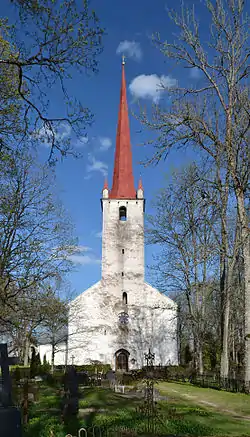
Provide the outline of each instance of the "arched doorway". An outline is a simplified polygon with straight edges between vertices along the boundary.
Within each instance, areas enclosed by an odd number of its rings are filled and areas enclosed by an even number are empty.
[[[118,371],[128,372],[129,368],[128,367],[129,355],[130,355],[128,351],[124,349],[120,349],[115,353],[116,361],[115,359],[116,365],[115,367],[117,372]]]

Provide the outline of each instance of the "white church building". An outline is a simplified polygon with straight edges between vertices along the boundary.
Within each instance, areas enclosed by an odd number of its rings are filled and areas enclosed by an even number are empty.
[[[177,304],[144,281],[144,219],[145,203],[143,187],[140,180],[137,191],[135,188],[132,165],[132,156],[127,99],[126,94],[125,69],[123,60],[122,65],[122,77],[112,189],[109,190],[107,180],[104,185],[101,198],[103,219],[102,238],[102,275],[101,280],[78,296],[70,305],[68,333],[68,357],[74,356],[74,364],[87,364],[96,361],[106,364],[111,364],[113,369],[127,371],[145,365],[144,353],[150,348],[155,355],[155,365],[178,364],[177,339]]]
[[[144,221],[145,201],[143,187],[140,179],[137,190],[135,189],[132,165],[132,154],[130,136],[128,109],[126,94],[125,69],[123,60],[122,65],[122,77],[112,189],[109,189],[106,180],[103,188],[101,201],[103,221],[102,238],[102,273],[101,280],[82,293],[71,302],[69,313],[67,359],[69,365],[72,361],[75,365],[89,364],[95,362],[110,364],[114,370],[126,371],[142,367],[145,363],[144,355],[150,349],[155,355],[155,365],[178,364],[177,337],[177,304],[144,281]],[[65,353],[55,358],[55,364],[65,364]]]

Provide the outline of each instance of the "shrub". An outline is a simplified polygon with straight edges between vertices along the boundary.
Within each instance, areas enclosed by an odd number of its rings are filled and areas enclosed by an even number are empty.
[[[50,372],[51,367],[50,363],[46,360],[46,355],[44,355],[43,359],[43,363],[40,367],[39,372],[41,374],[46,374]]]
[[[120,375],[120,380],[123,385],[128,385],[133,383],[134,381],[133,375],[130,373],[124,373]]]
[[[109,364],[91,364],[89,365],[80,365],[74,366],[77,372],[88,372],[89,374],[93,374],[97,371],[98,373],[103,372],[105,375],[110,369],[111,371],[111,365]]]
[[[53,374],[48,373],[45,378],[48,385],[52,387],[61,386],[63,384],[64,380],[64,373],[57,374],[51,375]]]
[[[40,372],[41,362],[40,357],[40,353],[36,354],[36,351],[34,347],[32,347],[32,353],[30,365],[30,377],[33,378],[39,374]]]
[[[17,382],[19,382],[21,378],[21,372],[19,367],[17,366],[11,373],[12,378]]]
[[[187,379],[191,376],[192,370],[189,369],[191,368],[180,366],[167,366],[163,368],[164,370],[164,377],[168,379],[179,380]]]
[[[28,366],[12,366],[10,370],[11,377],[17,382],[18,382],[22,379],[26,379],[30,377],[30,367]]]
[[[43,415],[38,418],[31,418],[28,424],[25,428],[25,435],[28,437],[34,437],[32,436],[41,437],[47,437],[51,435],[51,431],[53,431],[53,434],[57,437],[65,437],[65,435],[64,428],[62,423],[60,423],[58,419],[54,417],[50,417],[49,415]]]

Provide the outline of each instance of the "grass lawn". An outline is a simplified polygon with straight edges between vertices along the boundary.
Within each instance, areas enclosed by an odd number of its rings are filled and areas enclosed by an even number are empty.
[[[208,402],[215,405],[217,410],[226,410],[233,411],[240,415],[245,416],[250,416],[250,396],[245,394],[239,393],[233,393],[205,388],[196,387],[186,383],[161,383],[156,386],[162,393],[167,394],[173,396],[178,399],[188,399],[196,403],[204,405],[203,402]]]
[[[76,436],[79,428],[83,426],[88,428],[95,425],[108,428],[123,427],[136,430],[139,434],[143,434],[145,429],[145,419],[135,411],[137,405],[141,405],[142,401],[137,399],[124,397],[107,389],[96,388],[90,389],[81,389],[79,403],[79,412],[78,417],[65,424],[60,421],[60,402],[59,391],[45,386],[41,386],[39,401],[30,408],[30,420],[23,437],[49,437],[49,432],[53,428],[55,437],[64,437],[68,432]],[[184,392],[175,394],[172,389],[178,384],[164,384],[158,385],[168,396],[169,400],[159,402],[159,420],[156,420],[157,426],[157,433],[164,436],[176,434],[184,436],[250,436],[250,421],[240,420],[214,410],[204,405],[199,405],[183,397]],[[203,392],[207,389],[199,389]]]

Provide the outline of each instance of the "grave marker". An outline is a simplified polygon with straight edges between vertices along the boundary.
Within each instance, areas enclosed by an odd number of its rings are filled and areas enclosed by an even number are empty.
[[[64,377],[64,393],[63,412],[63,416],[65,420],[67,416],[75,415],[78,413],[79,405],[78,394],[79,396],[78,389],[78,381],[77,374],[75,368],[72,366],[67,369],[67,371]]]
[[[2,385],[1,402],[2,406],[6,407],[11,406],[13,405],[12,396],[12,387],[10,374],[9,370],[9,366],[12,365],[16,364],[17,360],[16,358],[8,357],[7,346],[7,344],[0,344],[0,361],[2,380]]]
[[[13,358],[8,357],[7,344],[0,344],[0,357],[1,375],[0,398],[0,421],[1,425],[0,432],[0,437],[21,437],[21,415],[19,410],[14,407],[12,397],[12,389],[11,378],[9,370],[9,365],[16,364],[17,360]]]

